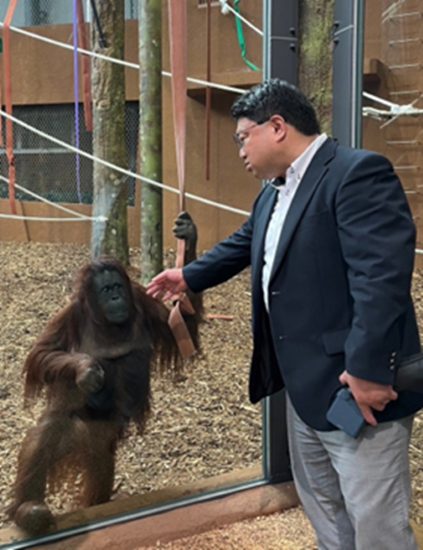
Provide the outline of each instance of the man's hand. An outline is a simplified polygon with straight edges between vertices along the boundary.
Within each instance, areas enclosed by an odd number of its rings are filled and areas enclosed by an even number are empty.
[[[344,371],[339,378],[341,383],[348,386],[352,393],[356,402],[368,424],[376,426],[377,422],[373,414],[372,409],[379,411],[383,411],[386,406],[389,402],[397,399],[398,395],[393,389],[392,385],[384,385],[358,378]]]
[[[152,280],[147,286],[147,293],[155,298],[163,299],[163,301],[170,300],[176,300],[179,296],[180,293],[186,291],[188,287],[183,276],[182,268],[173,268],[172,269],[168,269],[160,273],[155,277]]]

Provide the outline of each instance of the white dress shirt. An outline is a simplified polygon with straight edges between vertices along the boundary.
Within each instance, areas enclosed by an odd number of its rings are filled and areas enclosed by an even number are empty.
[[[267,228],[265,239],[264,254],[264,263],[262,273],[262,286],[265,305],[267,310],[269,306],[268,295],[268,286],[276,253],[277,247],[288,211],[303,176],[317,151],[327,138],[327,134],[323,133],[317,137],[297,159],[291,164],[286,173],[285,184],[279,187],[278,197]]]

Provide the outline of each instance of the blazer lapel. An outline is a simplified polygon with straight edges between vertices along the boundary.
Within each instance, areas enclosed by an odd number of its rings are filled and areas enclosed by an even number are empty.
[[[335,155],[337,144],[333,140],[328,139],[317,152],[302,179],[287,214],[278,245],[269,282],[271,282],[274,276],[282,262],[294,233],[297,226],[301,219],[303,213],[314,192],[328,170],[328,165]]]

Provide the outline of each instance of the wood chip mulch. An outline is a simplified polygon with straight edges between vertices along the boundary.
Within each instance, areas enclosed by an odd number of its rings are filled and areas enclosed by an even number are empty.
[[[205,320],[202,326],[202,353],[187,367],[183,376],[176,383],[166,379],[153,378],[153,413],[142,438],[133,433],[119,448],[115,483],[115,497],[146,492],[188,483],[261,463],[261,407],[250,405],[247,395],[249,360],[251,348],[250,329],[251,322],[249,273],[245,272],[232,280],[205,293],[205,312],[224,317]],[[33,342],[53,314],[66,303],[75,273],[89,258],[89,251],[85,246],[0,242],[0,260],[2,280],[0,287],[1,328],[0,335],[0,462],[0,528],[11,525],[4,512],[10,500],[10,493],[16,471],[16,459],[22,439],[42,410],[42,402],[32,410],[23,409],[21,371],[24,359]],[[423,413],[416,418],[410,453],[413,481],[413,497],[412,516],[416,523],[423,525]],[[277,548],[310,548],[311,530],[299,510],[286,512],[287,526],[298,522],[308,538],[304,543],[293,533],[291,543],[288,534],[283,546],[265,546],[266,550]],[[413,283],[413,293],[421,330],[423,335],[423,272],[415,271]],[[49,498],[49,503],[55,513],[72,510],[71,489]],[[131,263],[137,268],[138,251],[133,249]],[[169,548],[199,548],[204,546],[178,546]],[[236,548],[262,548],[258,544]],[[231,548],[230,544],[211,548]]]

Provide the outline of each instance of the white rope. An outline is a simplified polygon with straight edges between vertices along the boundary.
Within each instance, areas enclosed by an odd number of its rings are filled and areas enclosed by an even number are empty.
[[[43,42],[73,51],[75,50],[72,45],[59,41],[16,27],[10,26],[10,30],[28,37],[30,37]],[[77,48],[77,51],[81,54],[111,62],[125,67],[139,70],[139,64],[123,60],[81,48]],[[246,90],[238,88],[191,77],[187,77],[187,82],[197,84],[208,87],[227,91],[239,94],[244,94]],[[171,73],[167,71],[162,71],[161,74],[167,77],[171,77]],[[4,27],[4,23],[0,21],[0,28]]]
[[[363,97],[388,107],[390,111],[367,106],[363,107],[363,115],[373,117],[379,120],[386,118],[391,119],[380,127],[382,128],[394,121],[397,118],[401,116],[414,116],[423,114],[423,109],[419,109],[413,106],[420,98],[420,96],[411,103],[404,105],[400,105],[389,101],[369,93],[363,91]]]
[[[228,0],[219,0],[220,5],[222,14],[224,14],[228,13],[228,11],[232,12],[234,16],[238,18],[257,33],[261,36],[263,36],[263,31],[257,27],[244,17],[240,14],[229,4]]]
[[[397,0],[397,1],[390,5],[386,10],[382,12],[381,16],[382,20],[382,23],[384,23],[394,15],[398,10],[406,1],[407,0]]]
[[[87,216],[75,211],[73,211],[59,204],[52,202],[20,185],[15,183],[16,188],[37,199],[58,209],[74,215],[73,218],[42,217],[36,216],[30,216],[0,213],[0,219],[24,220],[31,221],[56,222],[92,221],[107,221],[107,218],[103,216],[93,217]],[[8,179],[0,175],[0,180],[6,183],[10,183]]]
[[[60,47],[67,50],[74,51],[73,45],[38,34],[19,27],[10,26],[10,30],[23,35],[40,41],[52,45]],[[78,53],[111,62],[131,68],[139,69],[139,64],[134,63],[105,55],[78,47],[77,49]],[[4,28],[4,22],[0,22],[0,27]]]
[[[75,147],[50,135],[45,133],[13,116],[0,109],[0,115],[6,118],[43,138],[82,156],[125,175],[176,194],[179,194],[179,189],[156,181],[118,166]],[[222,204],[190,193],[185,193],[186,197],[201,203],[234,213],[248,216],[249,212]]]
[[[34,216],[28,216],[9,214],[0,214],[0,218],[20,220],[39,221],[67,222],[80,221],[95,221],[106,222],[107,218],[103,216],[91,217],[69,209],[57,203],[52,202],[20,185],[15,183],[15,187],[29,195],[37,199],[58,209],[74,215],[73,218],[42,217]],[[9,183],[8,179],[0,175],[0,179],[4,182]]]
[[[394,103],[374,95],[367,92],[363,92],[363,97],[364,97],[371,100],[391,108],[396,106],[398,105]]]
[[[192,77],[187,77],[187,81],[191,83],[197,84],[208,87],[222,90],[232,92],[238,94],[243,94],[247,91],[244,89],[211,82],[206,80],[199,79]],[[166,71],[162,71],[162,76],[172,77],[171,73]]]
[[[95,217],[75,218],[77,217],[69,218],[47,217],[29,216],[8,214],[4,214],[0,213],[0,218],[16,220],[38,221],[47,222],[70,222],[93,221],[100,221],[104,222],[107,221],[107,218],[102,216]]]
[[[77,217],[85,219],[88,217],[85,215],[67,208],[58,203],[53,202],[39,195],[20,185],[15,183],[16,188],[33,197],[40,201],[65,212],[72,214]],[[0,180],[6,183],[9,183],[9,179],[5,177],[0,175]]]

